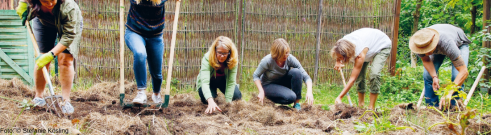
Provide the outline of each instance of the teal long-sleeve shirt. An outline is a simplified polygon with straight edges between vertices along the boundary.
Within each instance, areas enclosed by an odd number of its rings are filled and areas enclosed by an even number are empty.
[[[203,58],[202,58],[200,71],[198,76],[197,77],[197,82],[196,86],[197,89],[201,88],[205,99],[212,98],[212,95],[210,89],[210,78],[216,75],[216,70],[210,65],[209,60],[209,53],[206,53]],[[232,100],[235,89],[237,72],[237,66],[235,66],[235,67],[231,69],[227,68],[224,69],[226,80],[226,89],[224,94],[225,96],[226,102],[231,102]]]

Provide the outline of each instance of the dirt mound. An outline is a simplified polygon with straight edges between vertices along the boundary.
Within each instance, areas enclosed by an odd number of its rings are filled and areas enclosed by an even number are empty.
[[[0,79],[0,97],[7,97],[12,99],[0,98],[0,123],[0,127],[35,128],[41,129],[54,128],[65,128],[77,130],[85,134],[326,134],[341,134],[345,133],[354,134],[361,132],[355,130],[355,123],[372,123],[375,114],[367,112],[361,119],[360,116],[367,110],[343,104],[331,105],[329,111],[323,110],[321,105],[312,105],[302,104],[302,110],[298,111],[287,106],[275,104],[266,98],[263,104],[259,103],[256,97],[248,101],[240,100],[227,103],[221,92],[215,100],[222,111],[209,114],[203,113],[207,106],[201,102],[199,98],[195,98],[197,93],[182,94],[171,96],[169,108],[128,108],[124,109],[119,106],[119,84],[108,82],[99,83],[86,90],[78,90],[71,94],[72,104],[76,110],[73,114],[64,116],[60,118],[51,113],[47,112],[45,107],[32,108],[24,111],[17,107],[23,99],[31,100],[34,96],[34,91],[23,85],[22,81],[15,79],[8,81]],[[407,114],[422,116],[430,123],[442,122],[441,114],[430,109],[412,110],[407,105],[403,107],[396,107],[387,111],[391,123],[397,126],[409,126],[415,128],[416,132],[409,129],[383,132],[387,134],[424,134],[426,129],[421,128],[417,125],[412,125],[405,122]],[[466,133],[470,134],[481,133],[491,128],[488,124],[474,120],[470,124]],[[136,84],[129,82],[125,82],[125,101],[129,103],[136,94]],[[440,134],[452,134],[444,125],[433,127],[429,133]],[[483,116],[483,121],[491,122],[491,117]],[[380,111],[375,113],[380,117],[384,117]],[[151,92],[146,92],[149,99]],[[257,96],[254,92],[252,97]]]

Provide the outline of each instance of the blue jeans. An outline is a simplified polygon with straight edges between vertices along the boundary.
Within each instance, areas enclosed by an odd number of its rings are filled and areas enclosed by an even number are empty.
[[[437,94],[436,96],[433,90],[432,83],[433,85],[433,80],[431,76],[425,68],[424,70],[424,74],[423,74],[425,89],[425,100],[428,105],[439,107],[439,98]],[[434,65],[435,69],[438,75],[438,71],[444,60],[446,56],[445,55],[437,54],[432,54],[430,57]],[[465,44],[459,47],[460,51],[460,55],[464,61],[466,66],[468,65],[469,53],[469,45]],[[452,74],[451,81],[455,81],[454,80],[458,74],[458,71],[452,63]],[[455,100],[451,100],[451,104],[455,106]],[[465,86],[463,85],[461,86],[462,88],[458,90],[461,90]],[[455,96],[458,93],[454,93]],[[455,98],[458,99],[460,98]]]
[[[153,37],[144,37],[126,28],[125,33],[125,41],[127,46],[133,53],[134,59],[133,68],[138,89],[146,89],[147,85],[146,86],[147,80],[146,62],[148,59],[148,65],[152,80],[153,88],[153,93],[159,93],[163,79],[162,74],[162,67],[164,46],[163,39],[162,35],[157,36]]]

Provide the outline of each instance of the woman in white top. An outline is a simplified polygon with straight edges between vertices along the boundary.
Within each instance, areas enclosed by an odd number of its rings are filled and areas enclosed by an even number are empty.
[[[366,83],[365,78],[366,72],[369,62],[371,62],[370,75],[369,74],[370,85],[369,89],[370,93],[370,102],[369,109],[375,109],[375,102],[380,91],[380,74],[390,53],[391,47],[391,40],[385,33],[377,29],[367,28],[362,28],[344,36],[343,38],[337,41],[331,52],[331,56],[337,60],[334,69],[340,71],[344,67],[344,63],[351,61],[354,61],[354,66],[350,77],[346,85],[338,97],[336,98],[335,103],[342,103],[341,100],[354,84],[356,80],[358,95],[358,105],[363,108],[364,105],[365,87]]]

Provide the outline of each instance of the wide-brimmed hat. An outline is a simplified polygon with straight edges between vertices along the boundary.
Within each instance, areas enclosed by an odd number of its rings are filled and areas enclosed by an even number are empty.
[[[409,43],[409,47],[412,52],[418,54],[425,54],[435,49],[439,41],[440,36],[439,35],[438,31],[434,30],[436,29],[429,28],[426,28],[419,30],[415,33],[413,35],[410,39]]]

